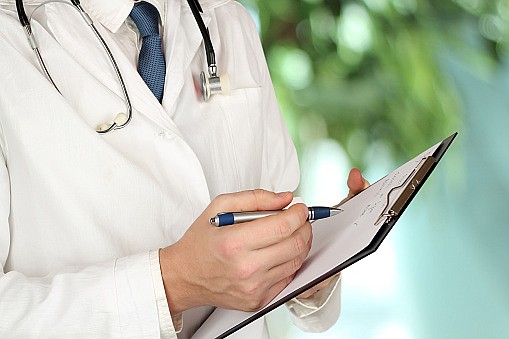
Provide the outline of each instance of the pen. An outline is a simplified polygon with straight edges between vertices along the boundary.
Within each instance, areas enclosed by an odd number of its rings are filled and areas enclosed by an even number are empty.
[[[235,212],[219,213],[214,217],[210,219],[210,224],[217,226],[226,226],[235,224],[245,222],[253,221],[258,219],[276,214],[281,212],[283,210],[278,210],[276,211],[263,211],[241,212]],[[344,210],[336,208],[315,206],[316,207],[308,207],[308,220],[316,220],[330,217],[339,214]]]

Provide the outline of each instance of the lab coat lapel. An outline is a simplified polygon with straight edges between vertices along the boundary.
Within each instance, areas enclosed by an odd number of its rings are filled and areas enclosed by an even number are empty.
[[[78,20],[75,13],[71,12],[62,18],[53,18],[49,19],[51,32],[57,40],[73,58],[77,62],[90,74],[119,98],[124,99],[119,82],[103,48],[91,32],[87,32],[87,28],[67,21]],[[114,56],[124,81],[135,112],[133,114],[141,113],[155,123],[181,136],[179,131],[145,83],[139,75],[136,69],[123,53],[110,35],[109,31],[98,23],[96,26]],[[74,11],[71,7],[70,11]]]
[[[177,100],[185,82],[185,75],[187,70],[202,44],[203,39],[195,19],[186,0],[180,1],[172,1],[168,2],[168,12],[173,14],[167,16],[165,35],[164,39],[166,40],[165,52],[167,63],[167,67],[165,85],[165,92],[162,103],[167,112],[171,112]],[[211,19],[206,11],[201,15],[205,24],[207,27]],[[206,66],[205,52],[203,52],[204,71]]]
[[[105,29],[103,29],[104,33],[103,36],[109,46],[115,46],[114,50],[119,50],[115,55],[118,64],[125,82],[133,107],[136,111],[162,127],[170,130],[181,137],[181,135],[176,126],[166,113],[157,99],[140,76],[137,70],[122,52],[119,49],[118,46]],[[117,89],[115,93],[123,98],[120,89],[118,81],[114,75],[113,71],[110,71],[108,80],[102,71],[94,75],[108,87],[112,86]],[[110,80],[116,80],[112,83]]]
[[[45,9],[47,17],[47,24],[50,32],[60,45],[75,61],[100,82],[118,96],[122,96],[120,86],[104,50],[97,39],[85,24],[80,22],[74,22],[80,20],[79,16],[74,9],[69,6],[62,6],[57,10],[50,6]],[[95,25],[106,40],[109,47],[111,42],[100,25]]]

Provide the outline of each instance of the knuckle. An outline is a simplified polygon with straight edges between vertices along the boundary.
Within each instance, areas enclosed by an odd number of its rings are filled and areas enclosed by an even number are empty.
[[[299,235],[300,236],[296,236],[294,240],[294,246],[296,253],[302,253],[306,250],[307,246],[306,242],[303,237]]]
[[[244,294],[251,300],[256,300],[259,295],[261,295],[260,290],[261,292],[261,287],[260,283],[256,282],[251,282],[246,284],[245,285],[243,291]]]
[[[256,265],[254,264],[244,264],[246,263],[239,265],[236,270],[236,274],[235,275],[237,279],[242,280],[248,280],[253,276],[254,276],[258,269]],[[246,293],[249,288],[244,288],[244,290]],[[248,285],[248,287],[253,287],[250,285]]]
[[[277,234],[276,234],[280,239],[284,239],[288,237],[292,234],[292,229],[291,225],[289,221],[282,219],[284,220],[280,220],[276,225],[275,230]]]
[[[260,310],[264,305],[264,300],[261,298],[256,298],[258,299],[249,300],[247,304],[247,310],[248,312],[252,312]]]
[[[266,297],[262,295],[253,301],[252,309],[255,311],[257,311],[264,307],[266,303]]]
[[[299,203],[292,206],[287,210],[291,210],[293,215],[293,218],[300,224],[298,225],[303,225],[308,221],[309,211],[306,205],[302,204],[303,203]]]
[[[270,192],[262,189],[255,189],[250,191],[252,195],[253,200],[258,206],[262,206],[267,199]]]
[[[263,199],[264,195],[265,195],[266,191],[262,189],[255,189],[251,191],[253,195],[257,200],[259,199]]]
[[[247,311],[256,311],[260,309],[264,306],[264,294],[262,290],[262,287],[260,283],[253,282],[244,286],[244,290],[242,292],[244,296],[243,298],[245,302],[245,307]]]
[[[313,232],[310,224],[308,222],[310,230],[309,231],[309,235],[307,239],[306,240],[306,244],[308,253],[311,248],[313,240]]]
[[[255,189],[248,192],[250,192],[252,196],[252,200],[258,204],[260,204],[260,202],[264,201],[265,197],[266,191],[262,189]]]
[[[254,310],[255,311],[257,311],[261,309],[265,306],[265,302],[266,303],[264,299],[260,299],[260,301],[259,299],[255,305]]]
[[[218,201],[223,201],[227,199],[228,195],[229,194],[220,194],[213,200]]]
[[[300,269],[303,263],[303,261],[299,255],[298,257],[294,258],[292,262],[292,264],[294,272]]]
[[[219,206],[221,206],[225,204],[228,198],[228,195],[226,194],[220,194],[213,199],[212,204]]]
[[[223,243],[222,244],[220,250],[224,257],[229,258],[235,258],[241,252],[242,248],[242,244],[239,242],[234,240],[230,240]]]
[[[301,224],[303,224],[307,222],[309,215],[309,211],[305,204],[298,204],[299,209],[299,213],[298,213],[300,220]]]
[[[253,190],[250,190],[249,193],[251,194],[251,198],[253,201],[257,201],[260,197],[260,194],[257,189]]]

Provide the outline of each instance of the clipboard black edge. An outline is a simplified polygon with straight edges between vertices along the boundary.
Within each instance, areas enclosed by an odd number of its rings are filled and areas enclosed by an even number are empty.
[[[405,210],[421,188],[423,187],[426,181],[436,167],[438,163],[448,149],[452,142],[454,140],[458,133],[456,132],[450,136],[442,141],[442,142],[431,156],[435,158],[434,162],[423,178],[420,184],[414,189],[412,194],[409,198],[406,204],[404,204],[399,213],[398,216],[392,218],[390,222],[385,224],[392,224],[391,228],[396,222]],[[378,234],[374,237],[376,238]]]
[[[372,240],[365,248],[330,271],[317,278],[266,308],[254,314],[242,322],[231,328],[215,339],[223,339],[257,319],[264,316],[305,291],[319,283],[336,274],[360,260],[375,252],[379,247],[390,231],[399,219],[410,203],[424,184],[439,162],[459,132],[455,132],[450,136],[442,141],[442,142],[432,155],[436,160],[424,177],[420,185],[416,188],[411,196],[401,210],[399,214],[383,224]]]

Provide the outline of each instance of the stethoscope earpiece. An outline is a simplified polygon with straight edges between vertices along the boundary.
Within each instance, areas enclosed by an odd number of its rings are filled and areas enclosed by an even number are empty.
[[[57,91],[61,93],[52,78],[45,64],[32,31],[30,23],[32,16],[36,10],[45,5],[52,2],[57,2],[73,6],[78,12],[84,20],[87,26],[91,28],[106,53],[117,76],[124,98],[127,113],[121,113],[117,114],[114,120],[111,124],[102,124],[96,127],[96,132],[103,134],[115,130],[123,128],[128,125],[132,118],[132,105],[124,82],[119,68],[111,51],[103,38],[95,26],[91,18],[90,17],[81,6],[79,0],[70,0],[70,3],[65,1],[59,0],[48,1],[42,2],[33,10],[31,16],[27,17],[22,0],[16,0],[16,6],[20,22],[25,29],[25,31],[31,46],[35,53],[44,74]]]
[[[101,134],[107,133],[108,132],[112,130],[119,129],[124,127],[128,124],[130,120],[129,116],[125,113],[122,112],[117,114],[117,115],[113,121],[113,123],[107,124],[101,124],[97,126],[96,131],[97,132]]]

